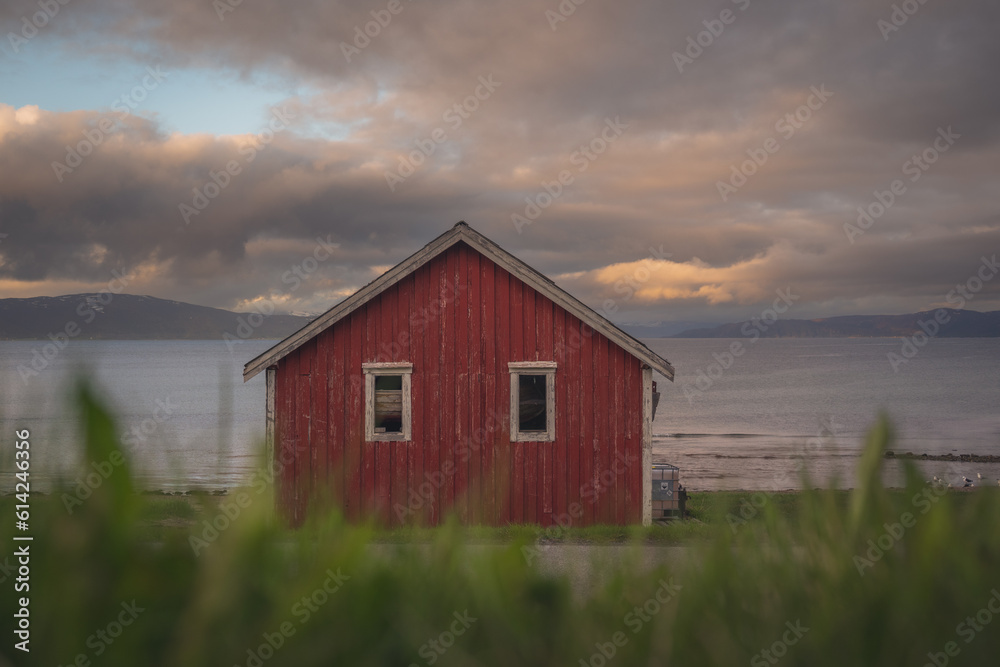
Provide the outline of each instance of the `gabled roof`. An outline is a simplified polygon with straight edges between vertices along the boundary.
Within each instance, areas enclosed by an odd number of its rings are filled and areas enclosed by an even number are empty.
[[[385,290],[408,276],[432,259],[459,242],[465,243],[603,335],[633,356],[644,362],[670,380],[674,380],[674,369],[669,362],[652,351],[648,347],[560,288],[552,281],[473,229],[464,222],[459,222],[451,229],[438,237],[399,264],[330,309],[299,330],[246,364],[244,370],[244,382],[275,363]]]

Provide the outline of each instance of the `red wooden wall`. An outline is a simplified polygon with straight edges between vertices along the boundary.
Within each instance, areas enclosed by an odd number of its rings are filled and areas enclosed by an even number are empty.
[[[641,521],[642,386],[641,362],[470,247],[460,242],[280,360],[275,376],[276,456],[278,507],[293,524],[301,523],[311,499],[320,498],[337,503],[351,521],[374,517],[383,524],[437,523],[452,510],[465,522],[490,524],[521,523],[637,523]],[[412,441],[365,442],[363,362],[412,361]],[[556,442],[509,442],[509,361],[556,360]]]

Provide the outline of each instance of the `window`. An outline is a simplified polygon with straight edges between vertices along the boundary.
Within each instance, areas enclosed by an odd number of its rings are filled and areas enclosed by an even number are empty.
[[[365,378],[365,421],[366,441],[410,440],[412,436],[411,419],[411,387],[412,363],[392,362],[390,363],[366,363],[362,365]]]
[[[555,437],[555,380],[556,364],[552,362],[510,362],[508,365],[511,376],[510,430],[511,434],[511,441],[553,441]]]

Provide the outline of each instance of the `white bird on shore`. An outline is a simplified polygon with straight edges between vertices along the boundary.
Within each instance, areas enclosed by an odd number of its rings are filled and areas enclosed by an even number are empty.
[[[977,473],[977,477],[980,481],[982,480],[982,476],[981,473]]]

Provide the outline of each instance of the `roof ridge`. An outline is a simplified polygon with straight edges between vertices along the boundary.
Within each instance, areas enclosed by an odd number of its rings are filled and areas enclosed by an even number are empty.
[[[606,337],[621,348],[647,364],[670,380],[674,380],[674,368],[668,361],[600,314],[558,286],[555,282],[474,229],[464,221],[460,221],[451,228],[372,281],[332,307],[295,332],[250,361],[244,367],[244,382],[285,356],[388,288],[410,275],[432,259],[459,242],[463,242],[532,288]]]

